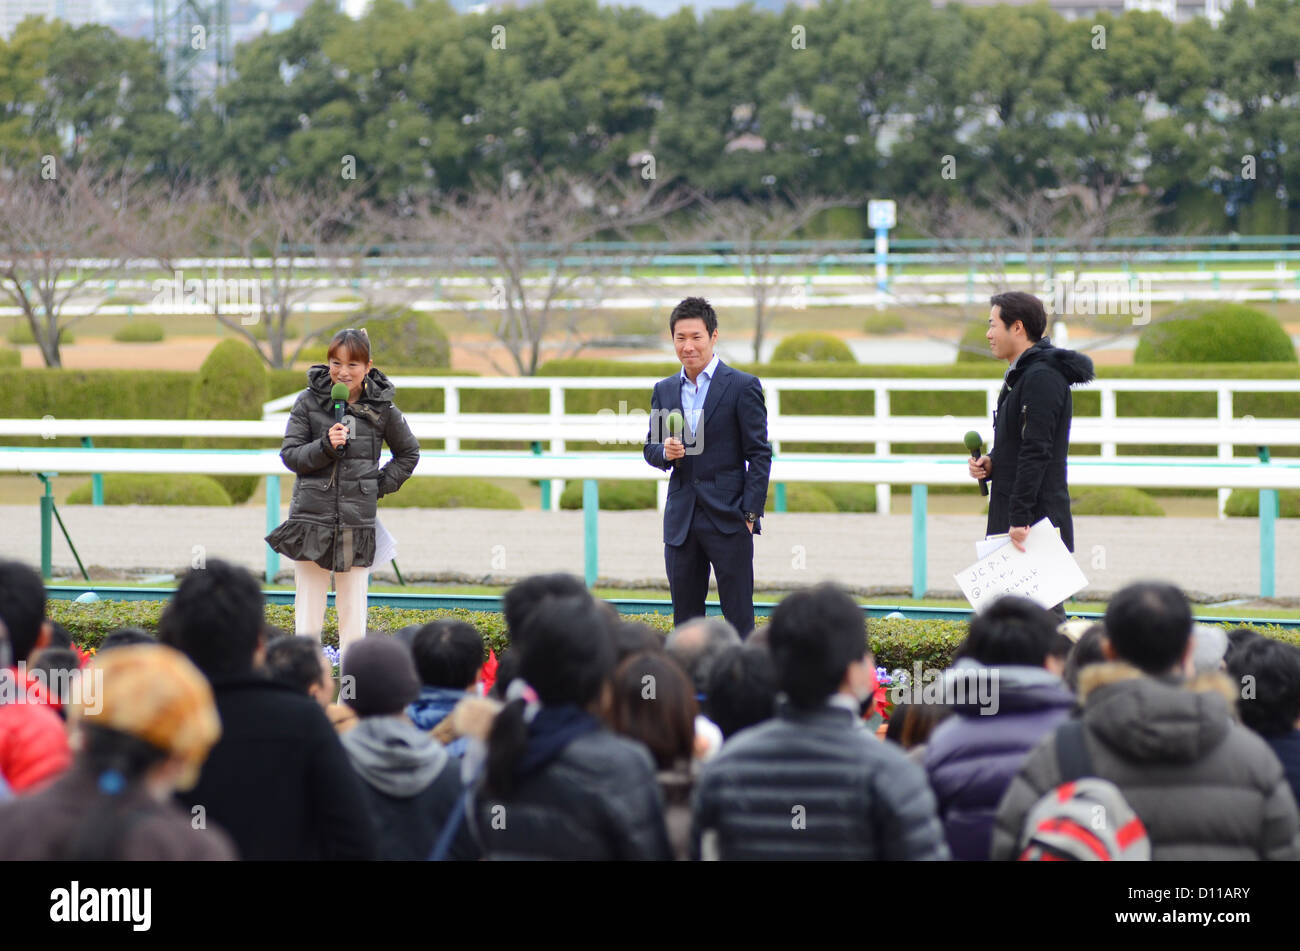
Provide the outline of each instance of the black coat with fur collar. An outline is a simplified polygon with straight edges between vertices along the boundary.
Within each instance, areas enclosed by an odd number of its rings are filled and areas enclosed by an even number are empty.
[[[1092,360],[1083,354],[1054,347],[1044,338],[1022,353],[1014,369],[1009,372],[995,411],[987,534],[1005,533],[1013,526],[1031,526],[1045,516],[1060,529],[1062,540],[1069,551],[1075,550],[1066,471],[1072,408],[1070,386],[1091,381],[1094,377]]]

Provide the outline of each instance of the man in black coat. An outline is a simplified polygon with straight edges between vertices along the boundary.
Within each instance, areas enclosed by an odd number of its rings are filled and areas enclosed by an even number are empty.
[[[195,821],[212,822],[229,833],[244,860],[374,859],[375,830],[367,809],[362,785],[319,703],[285,685],[275,683],[255,668],[262,650],[263,598],[257,581],[248,570],[213,558],[183,579],[159,622],[159,640],[184,652],[211,682],[222,728],[193,789],[177,799]]]
[[[715,576],[723,615],[743,636],[753,630],[753,535],[762,533],[760,521],[766,500],[771,459],[764,394],[759,378],[724,365],[713,352],[718,338],[716,313],[704,298],[692,297],[677,304],[670,317],[670,330],[682,371],[656,383],[652,394],[650,429],[642,452],[648,464],[672,472],[664,518],[665,559],[676,625],[704,614],[711,566]],[[685,423],[681,436],[664,436],[668,413],[679,411]]]
[[[1046,315],[1041,300],[1025,292],[1005,292],[992,297],[987,336],[993,356],[1010,364],[996,407],[992,454],[969,462],[971,477],[991,480],[987,535],[1009,533],[1012,543],[1021,550],[1031,526],[1045,516],[1058,528],[1067,550],[1075,550],[1066,471],[1072,408],[1070,386],[1094,379],[1092,360],[1078,352],[1054,348],[1045,337]]]

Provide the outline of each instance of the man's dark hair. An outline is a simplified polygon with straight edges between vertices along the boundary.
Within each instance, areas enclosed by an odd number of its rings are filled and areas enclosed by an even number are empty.
[[[867,652],[866,623],[862,610],[845,591],[829,582],[787,596],[774,610],[771,616],[769,643],[780,686],[794,706],[803,709],[812,709],[822,704],[840,688],[851,662],[863,660]]]
[[[663,633],[659,630],[639,621],[618,621],[613,630],[617,665],[628,657],[641,652],[655,652],[664,650],[665,640]]]
[[[706,694],[710,668],[715,659],[725,650],[742,643],[740,636],[732,625],[723,617],[697,617],[678,625],[666,640],[666,650],[690,676],[698,694]]]
[[[246,569],[219,559],[208,559],[205,568],[192,570],[186,574],[164,611],[159,624],[159,642],[182,650],[206,676],[245,674],[252,670],[254,657],[262,632],[264,601],[257,579]]]
[[[999,317],[1009,331],[1017,320],[1023,324],[1027,339],[1031,342],[1036,342],[1042,338],[1046,330],[1047,321],[1045,309],[1040,299],[1032,294],[1020,291],[1010,291],[993,295],[990,299],[991,305],[999,307]]]
[[[1062,678],[1072,692],[1077,692],[1080,673],[1085,667],[1106,662],[1106,658],[1103,648],[1106,637],[1105,626],[1100,623],[1094,623],[1082,634],[1068,656]]]
[[[1300,716],[1300,649],[1265,636],[1258,636],[1248,640],[1233,652],[1228,662],[1228,674],[1239,688],[1238,710],[1245,725],[1263,737],[1280,737],[1292,733]],[[1253,683],[1253,697],[1244,689],[1247,683]]]
[[[1139,582],[1127,586],[1115,594],[1105,611],[1104,624],[1109,642],[1117,657],[1152,675],[1168,673],[1183,657],[1192,634],[1193,619],[1188,600],[1176,586],[1162,582]]]
[[[1028,599],[1005,595],[972,618],[964,655],[990,667],[1018,665],[1042,667],[1059,637],[1055,615]]]
[[[71,649],[73,646],[73,639],[67,630],[59,622],[49,621],[50,631],[47,647],[65,649]]]
[[[13,664],[27,661],[40,636],[46,610],[46,590],[40,574],[28,565],[17,561],[0,561],[0,619],[8,630]]]
[[[312,687],[323,681],[322,650],[321,643],[313,637],[305,635],[289,635],[275,638],[267,644],[263,668],[272,681],[289,687],[306,696]]]
[[[425,624],[416,635],[411,645],[414,661],[420,680],[424,686],[450,688],[464,690],[474,682],[484,659],[484,648],[482,636],[473,626],[463,621],[444,619]]]
[[[154,644],[158,641],[153,635],[141,628],[135,627],[124,627],[115,630],[106,636],[99,646],[98,653],[101,654],[106,651],[120,647],[144,644]]]
[[[1233,654],[1252,640],[1261,636],[1255,631],[1249,628],[1239,627],[1227,631],[1227,639],[1228,643],[1224,659],[1225,667],[1230,668]]]
[[[748,727],[773,717],[778,687],[776,671],[768,649],[746,645],[728,648],[715,659],[709,672],[706,707],[707,717],[717,725],[726,738]]]
[[[670,315],[670,333],[675,334],[676,325],[680,320],[691,319],[701,319],[704,323],[706,335],[711,337],[717,329],[717,317],[714,310],[707,300],[701,297],[687,297],[675,306]]]
[[[511,587],[503,594],[502,607],[505,622],[513,645],[518,647],[521,629],[528,614],[546,597],[563,597],[589,594],[582,580],[569,573],[552,573],[529,576]]]

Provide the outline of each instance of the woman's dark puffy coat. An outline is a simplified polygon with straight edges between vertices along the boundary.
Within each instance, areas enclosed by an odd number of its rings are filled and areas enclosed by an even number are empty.
[[[280,454],[286,466],[297,474],[288,519],[265,538],[273,550],[294,560],[310,561],[327,570],[344,571],[354,566],[372,566],[376,547],[374,523],[377,499],[398,489],[411,476],[419,457],[419,445],[400,411],[392,402],[395,388],[381,371],[372,367],[363,382],[363,392],[356,403],[348,403],[344,422],[354,420],[348,442],[338,451],[329,444],[328,431],[335,423],[328,366],[316,365],[308,370],[309,386],[293,405]],[[377,466],[383,442],[391,448],[393,458],[382,469]]]

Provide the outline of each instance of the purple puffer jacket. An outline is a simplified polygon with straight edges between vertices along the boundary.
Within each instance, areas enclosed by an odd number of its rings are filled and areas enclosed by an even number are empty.
[[[1072,712],[1076,700],[1057,676],[1040,667],[1014,666],[986,668],[964,658],[945,677],[945,695],[954,711],[931,735],[923,763],[937,800],[947,840],[954,860],[982,861],[990,859],[992,832],[999,802],[1030,751]],[[966,690],[956,689],[964,679]]]

